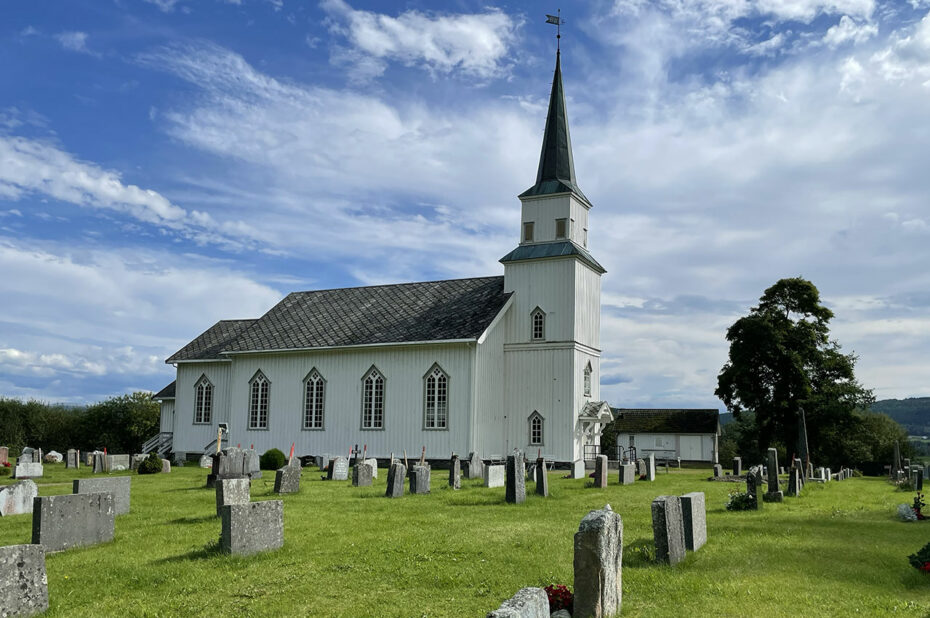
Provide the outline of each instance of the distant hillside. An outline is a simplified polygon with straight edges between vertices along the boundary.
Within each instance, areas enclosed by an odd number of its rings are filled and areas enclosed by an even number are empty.
[[[916,398],[909,398],[901,400],[895,399],[877,401],[870,407],[873,411],[886,414],[900,424],[911,435],[930,435],[930,397],[920,397]]]

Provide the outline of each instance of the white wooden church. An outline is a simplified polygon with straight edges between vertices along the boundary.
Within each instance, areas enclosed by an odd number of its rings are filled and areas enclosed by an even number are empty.
[[[428,458],[448,458],[452,452],[465,456],[472,451],[487,459],[505,455],[516,448],[563,463],[581,459],[596,447],[602,425],[612,420],[611,408],[599,398],[600,280],[605,271],[588,250],[589,202],[576,183],[560,65],[557,57],[536,183],[519,196],[522,211],[519,245],[501,259],[503,276],[291,293],[258,319],[219,321],[166,360],[177,367],[176,381],[154,396],[162,402],[161,439],[179,456],[201,453],[216,438],[219,424],[228,426],[228,442],[263,451],[275,447],[286,451],[295,442],[297,455],[346,454],[353,445],[367,445],[369,456],[383,458],[406,451],[417,456],[425,445]]]

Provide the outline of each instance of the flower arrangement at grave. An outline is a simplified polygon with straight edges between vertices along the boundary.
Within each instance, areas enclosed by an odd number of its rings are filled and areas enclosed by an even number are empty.
[[[730,493],[726,505],[726,510],[731,511],[737,511],[752,510],[755,499],[750,493],[746,492],[735,491]]]
[[[574,597],[572,592],[564,585],[550,584],[544,588],[548,598],[549,604],[549,611],[552,613],[563,609],[571,613],[573,612],[573,603]]]
[[[924,546],[924,547],[914,554],[910,555],[908,558],[910,564],[915,568],[925,573],[930,573],[930,543]]]
[[[917,521],[917,518],[911,505],[903,504],[899,504],[897,508],[897,515],[900,520],[906,522],[910,522]]]

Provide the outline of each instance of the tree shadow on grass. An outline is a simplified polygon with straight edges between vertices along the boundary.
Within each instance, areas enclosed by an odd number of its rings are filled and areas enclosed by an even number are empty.
[[[218,539],[209,543],[203,547],[181,555],[168,557],[156,560],[155,564],[165,564],[186,562],[191,561],[211,559],[219,556],[224,555],[220,548]]]
[[[653,567],[657,565],[655,555],[654,539],[646,537],[624,544],[623,550],[623,566],[626,568],[636,568]]]
[[[214,515],[205,515],[207,516],[193,517],[184,517],[172,520],[166,523],[171,524],[195,524],[204,523],[210,521],[216,521],[219,519]]]
[[[213,490],[213,488],[208,487],[205,485],[199,485],[192,487],[185,487],[177,488],[166,490],[168,492],[187,492],[209,490]]]

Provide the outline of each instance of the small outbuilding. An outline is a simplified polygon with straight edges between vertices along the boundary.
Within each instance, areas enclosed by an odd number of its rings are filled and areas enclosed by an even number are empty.
[[[625,454],[634,448],[637,457],[645,457],[652,453],[658,459],[679,459],[686,461],[718,463],[718,439],[720,432],[719,413],[718,409],[637,409],[611,408],[614,419],[610,426],[610,433],[616,433],[616,445]],[[604,453],[615,458],[615,453]]]

